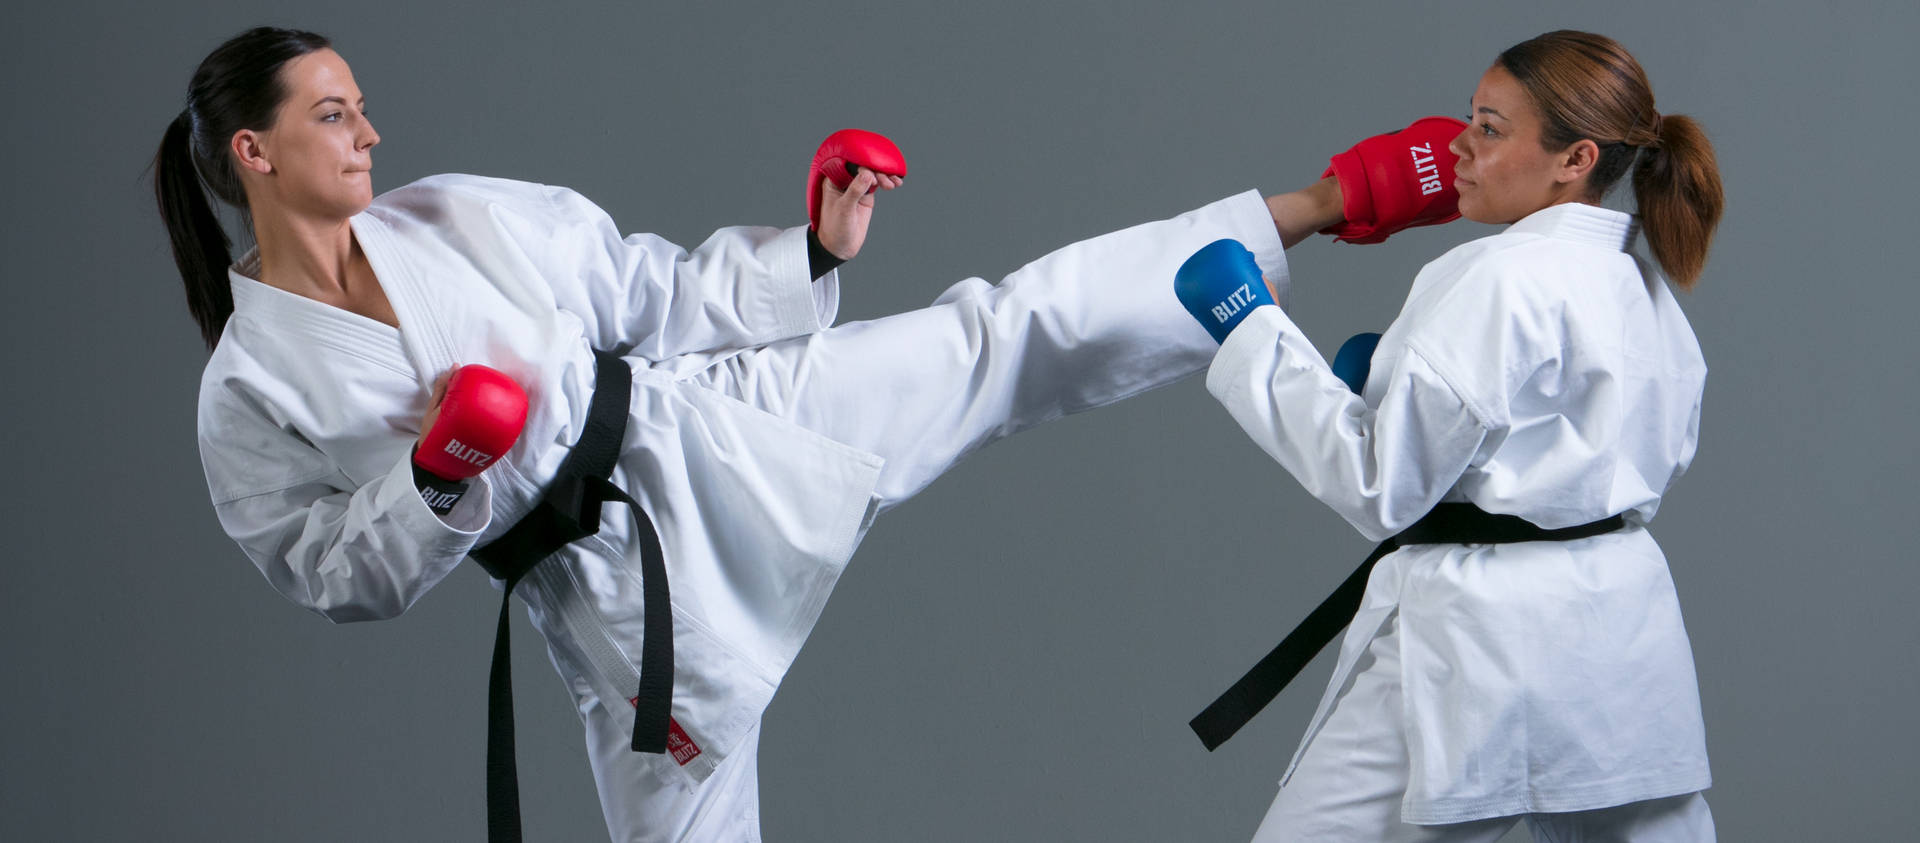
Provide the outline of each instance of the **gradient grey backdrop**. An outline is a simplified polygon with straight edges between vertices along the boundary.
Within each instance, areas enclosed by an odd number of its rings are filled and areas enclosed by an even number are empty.
[[[1426,113],[1460,114],[1479,74],[1506,45],[1563,25],[1621,38],[1651,73],[1662,110],[1701,118],[1720,152],[1729,208],[1699,292],[1683,299],[1712,367],[1700,455],[1653,525],[1672,562],[1697,657],[1716,785],[1709,795],[1725,841],[1911,840],[1919,823],[1915,543],[1913,318],[1916,308],[1916,5],[1737,4],[1712,12],[1662,2],[1427,4],[1245,2],[1176,12],[1158,3],[707,4],[693,10],[614,3],[255,2],[161,4],[36,3],[2,12],[5,75],[6,493],[0,837],[9,840],[475,840],[482,836],[483,685],[496,596],[477,567],[459,570],[398,621],[336,628],[277,596],[215,524],[194,446],[194,394],[203,359],[142,173],[198,59],[227,36],[262,21],[328,33],[353,66],[384,140],[376,155],[378,188],[455,170],[570,185],[602,203],[622,225],[692,245],[721,224],[800,222],[805,162],[821,136],[848,125],[890,133],[913,163],[908,188],[882,198],[868,249],[845,271],[845,318],[869,318],[922,305],[955,279],[999,276],[1055,246],[1256,187],[1274,193],[1311,181],[1332,151]],[[1195,380],[1034,431],[977,455],[875,527],[767,715],[761,759],[765,834],[773,841],[1241,841],[1252,834],[1326,678],[1329,658],[1221,752],[1204,753],[1184,723],[1321,598],[1367,546],[1255,449]],[[1390,320],[1421,263],[1491,228],[1462,223],[1363,248],[1316,241],[1294,250],[1295,316],[1323,350]],[[532,840],[605,838],[577,726],[538,640],[516,609],[523,803]]]

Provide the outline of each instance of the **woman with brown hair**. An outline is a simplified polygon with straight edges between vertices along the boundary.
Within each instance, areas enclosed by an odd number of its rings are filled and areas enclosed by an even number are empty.
[[[1659,114],[1643,69],[1618,43],[1598,35],[1560,30],[1511,47],[1485,72],[1472,96],[1468,127],[1450,142],[1462,216],[1510,228],[1451,250],[1418,273],[1399,317],[1378,341],[1367,375],[1350,391],[1279,307],[1254,307],[1222,341],[1207,386],[1251,436],[1313,494],[1382,546],[1324,607],[1322,644],[1350,617],[1334,675],[1255,841],[1494,841],[1524,817],[1537,840],[1712,840],[1714,825],[1701,793],[1710,783],[1694,665],[1666,560],[1646,526],[1695,453],[1705,362],[1667,281],[1687,289],[1699,279],[1723,202],[1713,153],[1700,127],[1687,117]],[[1182,268],[1179,295],[1198,317],[1260,273],[1210,246]],[[1303,202],[1291,224],[1316,228],[1342,221],[1342,201]],[[1631,170],[1638,217],[1599,207],[1604,195]],[[1630,251],[1638,232],[1645,232],[1653,261]]]

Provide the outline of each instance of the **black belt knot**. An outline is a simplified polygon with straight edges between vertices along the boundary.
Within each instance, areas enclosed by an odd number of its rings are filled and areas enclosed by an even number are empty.
[[[1405,545],[1426,544],[1510,543],[1540,541],[1568,541],[1612,532],[1626,526],[1621,514],[1579,526],[1547,530],[1513,515],[1489,513],[1470,503],[1442,503],[1407,529],[1379,544],[1347,579],[1272,650],[1228,690],[1189,722],[1209,752],[1217,748],[1260,712],[1355,617],[1373,566],[1383,557]]]
[[[501,536],[470,554],[490,575],[505,582],[489,681],[487,768],[488,835],[494,843],[516,843],[521,839],[514,743],[508,607],[516,584],[542,561],[573,542],[599,532],[602,506],[609,502],[626,503],[633,515],[635,537],[640,541],[644,617],[639,689],[635,699],[634,752],[665,753],[670,720],[673,660],[670,600],[661,546],[654,525],[637,501],[609,480],[619,456],[630,405],[632,372],[620,356],[595,350],[596,378],[585,428],[536,506]]]

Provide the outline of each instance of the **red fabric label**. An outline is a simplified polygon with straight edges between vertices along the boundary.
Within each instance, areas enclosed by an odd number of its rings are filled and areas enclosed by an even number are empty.
[[[667,750],[679,765],[683,766],[702,754],[702,750],[691,739],[675,720],[669,718],[669,733],[667,739]],[[637,697],[629,698],[629,705],[637,707]]]
[[[667,748],[677,763],[683,766],[701,754],[701,750],[682,729],[676,721],[670,719]]]

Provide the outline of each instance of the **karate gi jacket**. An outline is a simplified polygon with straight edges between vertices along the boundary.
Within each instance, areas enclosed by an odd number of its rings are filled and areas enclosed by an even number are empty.
[[[497,537],[533,506],[583,428],[594,378],[592,349],[619,351],[634,366],[634,388],[621,460],[611,479],[638,499],[660,531],[672,591],[677,662],[673,715],[700,751],[677,768],[702,780],[761,712],[812,624],[865,523],[880,460],[747,406],[679,382],[674,375],[731,351],[819,330],[833,319],[838,277],[809,278],[804,229],[725,228],[690,253],[649,234],[623,237],[605,213],[572,190],[450,174],[385,193],[350,223],[398,317],[399,329],[260,283],[256,254],[247,254],[231,272],[235,308],[203,374],[199,407],[200,452],[219,521],[278,591],[337,623],[395,617],[461,563],[470,549]],[[641,584],[637,560],[628,563],[632,524],[625,507],[608,506],[601,531],[533,570],[518,587],[563,674],[587,684],[610,710],[623,711],[638,684]],[[498,368],[527,389],[530,409],[524,433],[443,520],[425,507],[413,485],[409,457],[437,375],[469,362]],[[739,517],[702,518],[695,501],[725,501]],[[492,631],[475,629],[475,653],[485,652]]]
[[[1096,407],[1201,370],[1215,345],[1181,310],[1164,280],[1190,251],[1223,235],[1245,240],[1284,294],[1286,264],[1265,203],[1251,191],[1181,216],[1072,244],[1019,270],[999,285],[966,278],[925,309],[825,332],[837,305],[837,276],[809,281],[804,229],[724,228],[690,253],[648,234],[623,237],[605,213],[571,190],[450,174],[384,193],[350,223],[399,319],[399,329],[257,282],[257,257],[246,255],[230,274],[236,308],[203,374],[198,433],[210,492],[222,526],[281,594],[337,622],[397,616],[462,561],[469,550],[500,535],[529,510],[581,432],[594,383],[592,349],[620,351],[635,370],[628,426],[613,481],[639,499],[660,533],[672,596],[676,666],[672,713],[693,750],[642,758],[658,788],[698,786],[756,724],[878,508],[912,494],[975,446],[1069,412]],[[596,701],[629,732],[642,624],[641,581],[627,509],[608,505],[601,531],[540,564],[517,588],[584,713]],[[443,520],[426,509],[411,483],[410,454],[435,376],[467,362],[501,369],[527,389],[531,412],[523,435]],[[833,408],[831,423],[887,444],[856,448],[790,420],[785,384],[826,379],[829,364],[837,384],[914,382]],[[910,429],[888,421],[919,400],[941,409],[931,427]],[[483,652],[491,632],[477,629],[473,645]],[[592,733],[590,746],[625,744]]]
[[[1280,307],[1256,309],[1223,343],[1208,375],[1208,388],[1263,450],[1369,539],[1378,541],[1400,531],[1443,501],[1465,501],[1551,530],[1624,514],[1628,529],[1572,542],[1405,546],[1378,562],[1341,649],[1334,676],[1302,743],[1301,753],[1324,723],[1361,654],[1387,621],[1398,615],[1404,721],[1411,768],[1401,816],[1408,823],[1435,824],[1528,813],[1576,811],[1701,790],[1710,784],[1694,665],[1666,561],[1647,529],[1664,494],[1695,454],[1705,367],[1696,339],[1662,275],[1628,251],[1636,230],[1630,216],[1584,204],[1561,204],[1538,211],[1499,233],[1459,246],[1423,268],[1373,356],[1362,396],[1351,393]]]

